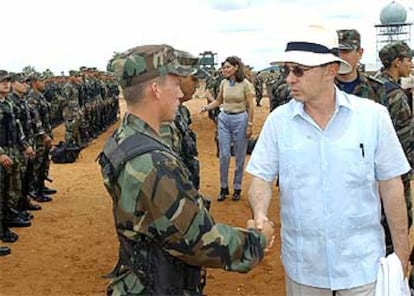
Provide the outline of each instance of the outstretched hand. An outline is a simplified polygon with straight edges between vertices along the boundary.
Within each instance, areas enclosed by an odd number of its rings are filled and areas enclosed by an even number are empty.
[[[274,234],[274,223],[264,216],[263,218],[252,220],[254,219],[249,219],[247,222],[247,228],[255,228],[264,234],[266,238],[266,247],[265,252],[269,251],[269,250],[273,245],[275,237]]]

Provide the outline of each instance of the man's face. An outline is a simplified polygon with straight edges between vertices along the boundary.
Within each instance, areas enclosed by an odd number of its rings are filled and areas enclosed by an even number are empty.
[[[323,89],[329,86],[329,81],[326,76],[326,66],[320,66],[310,67],[302,65],[291,63],[287,63],[284,65],[288,68],[285,69],[287,77],[286,76],[286,81],[291,90],[291,94],[296,100],[304,103],[312,100],[320,95]]]
[[[352,66],[353,71],[357,68],[358,64],[362,57],[363,51],[362,47],[358,49],[340,49],[339,52],[339,57],[346,61],[347,62]]]
[[[27,92],[28,86],[26,83],[18,82],[20,81],[15,80],[11,85],[14,91],[15,89],[17,92],[22,94]]]
[[[175,118],[177,110],[179,103],[179,99],[184,95],[180,87],[181,81],[180,77],[175,75],[166,75],[164,79],[158,85],[160,101],[161,115],[161,121],[171,121]]]
[[[0,94],[5,95],[10,92],[11,84],[10,79],[6,79],[0,82]]]
[[[180,85],[183,93],[183,95],[180,99],[180,102],[184,102],[190,100],[195,92],[198,85],[198,79],[192,76],[186,76],[188,77],[183,77],[182,76]]]
[[[413,67],[412,58],[408,57],[402,57],[404,58],[400,59],[401,63],[399,65],[399,76],[402,77],[408,77],[410,74],[412,67]]]

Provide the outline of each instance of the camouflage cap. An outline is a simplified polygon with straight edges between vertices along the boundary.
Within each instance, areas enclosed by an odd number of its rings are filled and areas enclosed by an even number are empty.
[[[25,82],[26,80],[26,75],[23,73],[10,73],[11,75],[11,79],[12,81]]]
[[[0,70],[0,82],[4,81],[4,80],[8,79],[10,80],[11,78],[8,72],[4,70]]]
[[[391,43],[384,46],[379,52],[379,56],[381,61],[384,66],[389,66],[396,58],[403,57],[407,57],[412,58],[414,55],[414,51],[410,49],[410,47],[404,42],[400,41],[396,41],[396,42]]]
[[[341,30],[337,30],[338,37],[339,49],[343,49],[347,50],[358,49],[361,47],[361,41],[360,34],[357,30],[353,29],[345,29]]]
[[[138,46],[116,56],[111,62],[111,71],[115,72],[119,78],[122,87],[127,87],[150,80],[163,75],[170,74],[181,76],[187,76],[195,72],[199,59],[186,52],[177,50],[170,45],[163,44],[159,45],[150,45]]]

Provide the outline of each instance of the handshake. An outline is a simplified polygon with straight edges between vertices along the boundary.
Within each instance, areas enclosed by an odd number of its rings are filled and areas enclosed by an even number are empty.
[[[247,228],[250,229],[255,229],[259,231],[266,236],[266,247],[265,251],[267,252],[273,245],[275,237],[274,232],[274,223],[267,218],[268,217],[262,217],[264,218],[249,219],[247,222]]]

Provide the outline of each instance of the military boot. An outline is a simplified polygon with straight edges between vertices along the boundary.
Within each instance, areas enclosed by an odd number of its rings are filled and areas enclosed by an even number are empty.
[[[12,243],[18,240],[18,235],[10,230],[7,226],[5,226],[3,221],[0,221],[0,239],[4,242]]]
[[[28,194],[36,201],[39,202],[49,202],[53,200],[52,198],[46,195],[41,192],[32,192]]]
[[[3,222],[5,226],[10,227],[27,227],[31,226],[31,224],[30,219],[26,218],[26,216],[24,216],[19,212],[13,208],[9,208],[6,213],[5,218]]]
[[[44,186],[42,190],[43,194],[53,194],[57,193],[57,190],[52,188],[50,188],[46,186]]]
[[[20,205],[19,207],[23,212],[24,210],[29,211],[34,211],[41,210],[41,206],[37,204],[33,204],[30,199],[29,197],[24,197],[20,199]]]
[[[5,256],[11,253],[11,251],[9,247],[5,246],[0,246],[0,256]]]

